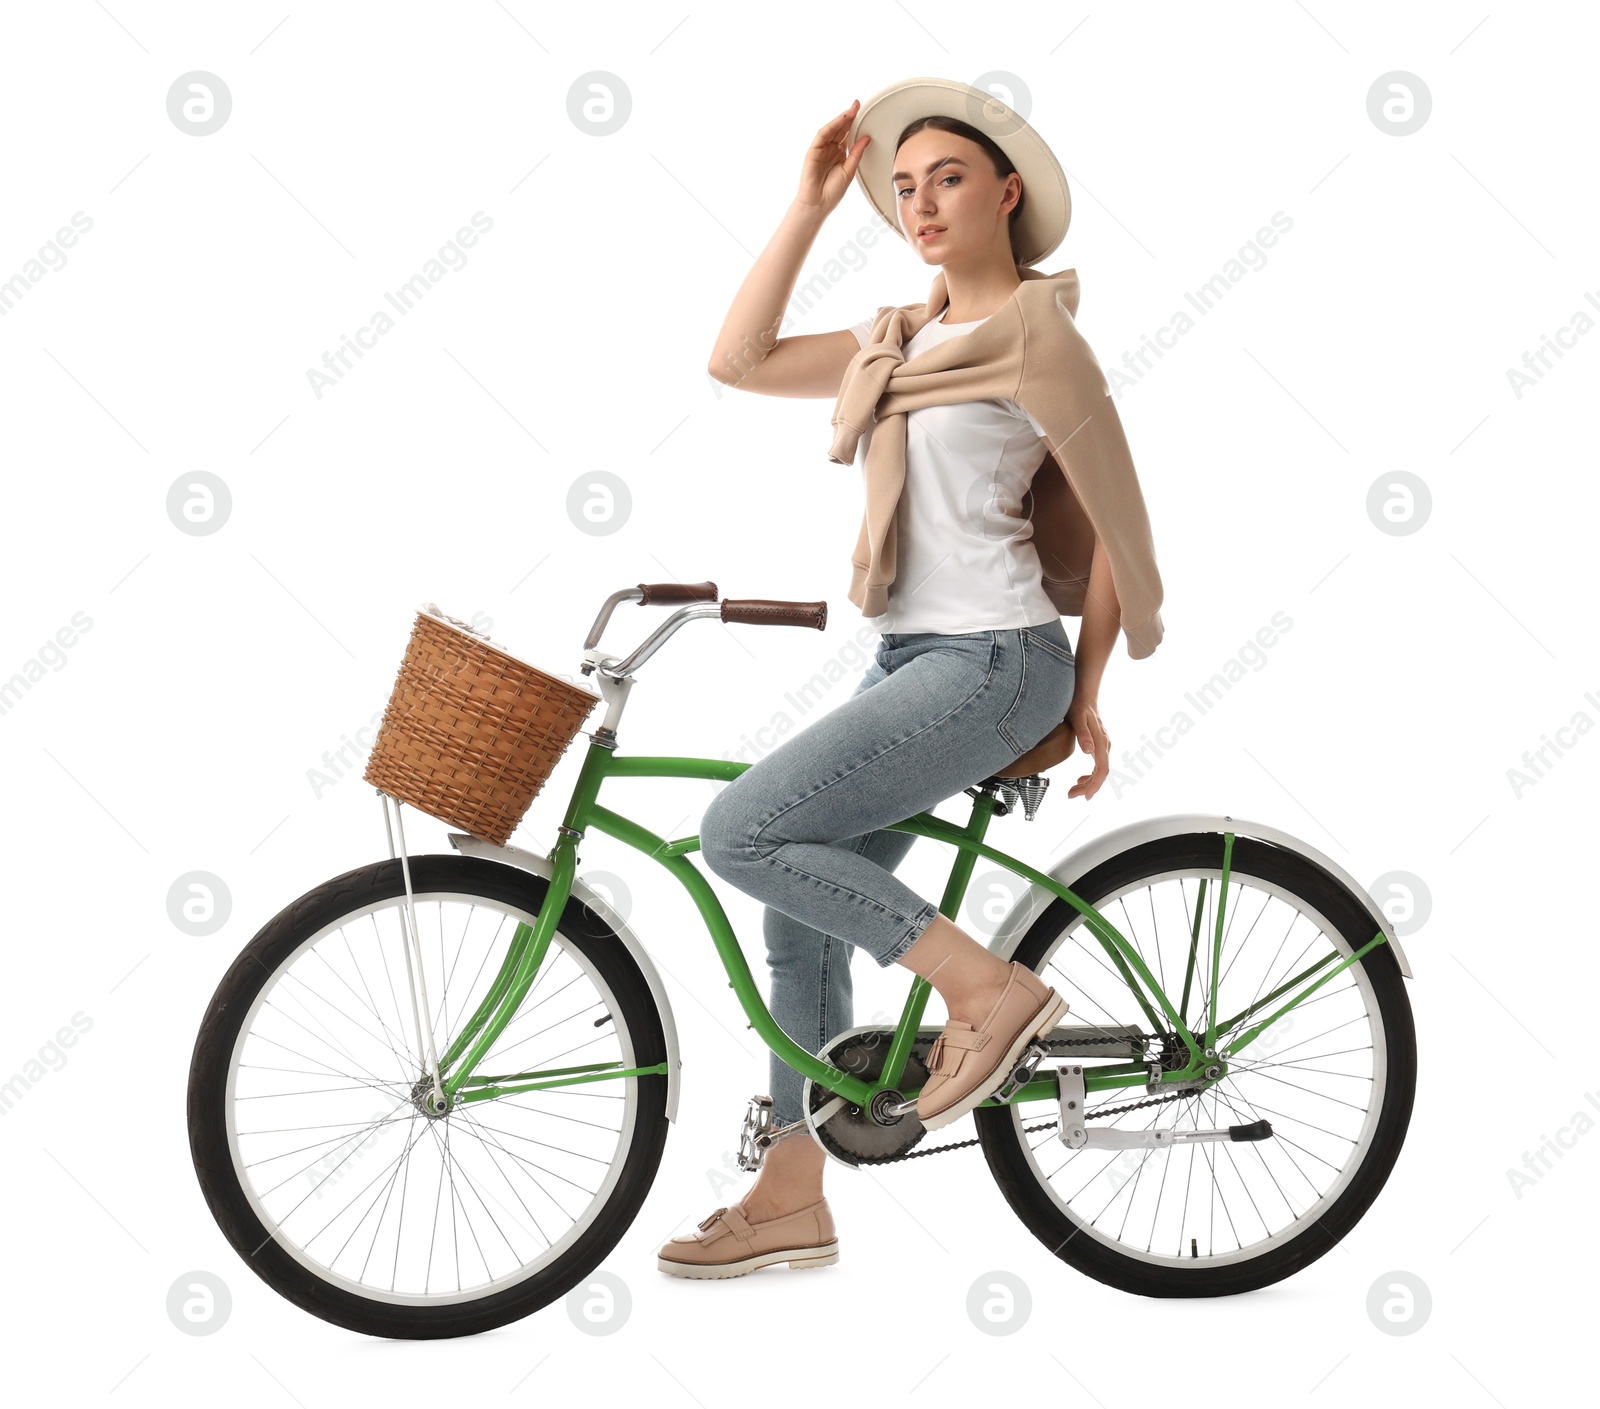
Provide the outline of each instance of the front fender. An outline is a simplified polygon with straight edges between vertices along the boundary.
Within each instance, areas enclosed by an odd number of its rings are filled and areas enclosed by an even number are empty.
[[[1160,838],[1189,833],[1229,831],[1299,853],[1349,890],[1365,906],[1374,924],[1382,931],[1404,977],[1413,975],[1392,923],[1366,889],[1335,861],[1305,841],[1270,825],[1210,814],[1174,814],[1132,822],[1080,846],[1047,872],[1054,880],[1071,889],[1094,868],[1118,853]],[[1033,917],[1058,897],[1040,885],[1030,883],[1027,893],[1009,910],[987,947],[1008,959],[1022,940]]]
[[[624,919],[596,892],[575,875],[570,891],[612,928],[638,964],[648,984],[661,1018],[667,1050],[667,1071],[666,1116],[675,1122],[679,1088],[681,1061],[674,1017],[667,992],[658,972],[643,944]],[[549,880],[553,874],[553,866],[546,856],[520,847],[498,845],[466,834],[451,832],[447,837],[458,852],[514,866]]]

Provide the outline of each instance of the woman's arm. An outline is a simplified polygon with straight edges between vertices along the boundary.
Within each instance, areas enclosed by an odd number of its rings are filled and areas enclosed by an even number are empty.
[[[1083,774],[1069,790],[1068,796],[1092,797],[1109,774],[1110,741],[1098,713],[1098,693],[1103,673],[1120,630],[1120,607],[1103,541],[1096,537],[1075,657],[1074,695],[1066,717],[1080,750],[1096,759],[1092,774]]]
[[[732,387],[774,395],[822,397],[836,395],[845,370],[861,345],[848,329],[779,339],[777,333],[803,264],[819,230],[848,188],[869,138],[863,136],[849,152],[843,145],[860,100],[819,129],[805,156],[798,193],[741,285],[727,313],[708,363],[709,375]]]

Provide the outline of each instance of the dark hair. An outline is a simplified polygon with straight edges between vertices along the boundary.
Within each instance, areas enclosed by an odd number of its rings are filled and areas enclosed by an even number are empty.
[[[1017,170],[1001,147],[986,134],[961,119],[940,115],[931,115],[911,121],[902,131],[896,143],[896,152],[911,135],[921,130],[931,128],[964,137],[980,146],[988,156],[998,177],[1003,179]],[[1010,238],[1013,261],[1016,264],[1015,231],[1026,202],[1025,187],[1009,216],[1008,231]]]

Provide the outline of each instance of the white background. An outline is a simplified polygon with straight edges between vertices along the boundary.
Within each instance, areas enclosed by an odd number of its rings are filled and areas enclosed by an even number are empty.
[[[25,670],[79,611],[93,622],[0,717],[12,889],[0,1010],[0,1078],[22,1070],[76,1011],[93,1025],[2,1117],[12,1368],[68,1402],[304,1404],[634,1396],[653,1404],[1019,1396],[1104,1404],[1178,1396],[1398,1405],[1426,1386],[1459,1404],[1538,1405],[1585,1366],[1600,1133],[1587,1132],[1520,1198],[1506,1172],[1587,1106],[1596,932],[1588,893],[1599,743],[1591,726],[1520,794],[1508,772],[1576,716],[1600,718],[1591,592],[1596,335],[1584,335],[1519,397],[1507,372],[1600,296],[1593,152],[1596,26],[1586,6],[1324,5],[692,7],[145,5],[8,6],[0,115],[9,133],[0,281],[23,277],[0,322],[6,458],[0,680]],[[991,837],[1040,867],[1129,820],[1197,809],[1272,822],[1325,850],[1365,884],[1398,869],[1422,879],[1432,908],[1406,938],[1421,1051],[1419,1100],[1401,1161],[1371,1212],[1333,1252],[1285,1283],[1228,1302],[1152,1302],[1112,1292],[1055,1260],[1010,1214],[976,1149],[828,1180],[844,1254],[835,1268],[704,1284],[661,1276],[655,1248],[745,1187],[717,1181],[749,1093],[766,1089],[766,1055],[741,1016],[686,894],[646,861],[598,834],[581,846],[582,871],[625,876],[632,921],[668,977],[683,1046],[683,1097],[653,1194],[605,1266],[631,1289],[632,1315],[611,1337],[582,1335],[559,1302],[499,1332],[456,1344],[371,1341],[309,1317],[256,1280],[211,1222],[188,1159],[184,1083],[199,1016],[230,959],[278,909],[328,876],[386,855],[378,802],[355,768],[318,794],[310,774],[384,704],[418,603],[431,599],[548,669],[569,673],[602,598],[638,581],[714,579],[725,596],[829,601],[826,633],[691,623],[641,672],[622,740],[629,751],[731,755],[832,660],[852,684],[865,662],[846,588],[861,499],[857,473],[827,462],[829,403],[731,392],[704,372],[725,307],[792,196],[803,150],[823,121],[902,76],[1015,74],[1073,186],[1072,229],[1043,269],[1078,268],[1081,327],[1109,372],[1284,211],[1294,227],[1118,401],[1151,513],[1166,592],[1166,641],[1149,660],[1112,657],[1100,701],[1126,779],[1070,801],[1071,760],[1033,823],[1006,818]],[[826,331],[925,296],[930,273],[851,189],[801,275],[825,293],[784,331]],[[494,226],[368,355],[318,398],[306,375],[481,210]],[[1293,626],[1153,768],[1123,761],[1281,610]],[[980,1335],[965,1313],[967,1287],[994,1268],[1025,1280],[1034,1309],[1011,1338]],[[167,1319],[168,1287],[196,1268],[225,1280],[234,1309],[217,1335],[185,1337]],[[665,837],[692,834],[711,787],[661,781],[612,800]],[[196,869],[222,878],[233,908],[219,933],[194,938],[168,920],[169,887]],[[1414,1335],[1383,1335],[1366,1314],[1368,1288],[1398,1269],[1429,1287],[1433,1313]],[[199,68],[225,81],[234,107],[213,135],[183,133],[165,109],[174,79]],[[1420,131],[1395,137],[1368,117],[1368,90],[1394,69],[1420,77],[1434,105]],[[188,535],[167,514],[171,486],[201,470],[228,486],[232,510],[219,532]],[[612,135],[592,136],[569,118],[569,89],[594,70],[625,84],[632,114]],[[1404,470],[1427,485],[1432,509],[1415,533],[1381,532],[1366,509],[1373,484]],[[568,511],[601,470],[626,486],[629,506],[599,535]],[[516,836],[546,851],[579,755],[572,751]],[[908,975],[856,960],[858,1021],[900,1001]],[[753,968],[763,973],[758,905],[720,886]],[[923,842],[900,873],[934,898],[950,853]],[[47,274],[31,263],[79,210],[94,224]],[[626,606],[608,643],[629,646],[661,613]],[[415,850],[446,850],[445,826],[409,811]]]

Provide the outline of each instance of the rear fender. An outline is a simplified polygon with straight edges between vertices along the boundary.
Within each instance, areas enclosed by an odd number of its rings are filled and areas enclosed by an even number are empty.
[[[1335,861],[1305,841],[1270,825],[1211,814],[1173,814],[1128,823],[1080,846],[1046,873],[1071,890],[1091,871],[1115,855],[1148,842],[1175,835],[1229,831],[1298,853],[1347,889],[1365,906],[1373,924],[1382,931],[1403,975],[1409,979],[1413,975],[1392,923],[1369,892]],[[1032,920],[1058,897],[1040,885],[1030,883],[1027,892],[1007,913],[987,947],[1008,959],[1020,943]]]

